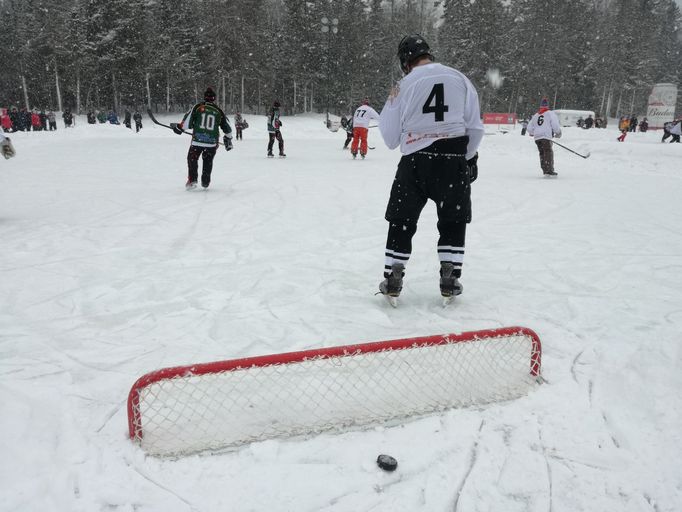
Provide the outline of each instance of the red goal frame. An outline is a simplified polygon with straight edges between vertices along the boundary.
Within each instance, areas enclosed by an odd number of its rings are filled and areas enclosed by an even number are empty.
[[[251,357],[190,365],[165,368],[145,374],[134,383],[128,395],[127,406],[129,434],[130,439],[142,439],[144,433],[141,425],[139,401],[141,392],[145,387],[160,381],[177,377],[197,376],[240,369],[295,363],[314,358],[319,359],[348,356],[390,350],[398,350],[417,347],[469,342],[479,340],[506,336],[523,335],[528,336],[532,341],[531,356],[529,362],[529,374],[534,377],[539,377],[541,372],[541,360],[542,350],[540,338],[532,329],[518,326],[447,334],[426,336],[366,343]]]

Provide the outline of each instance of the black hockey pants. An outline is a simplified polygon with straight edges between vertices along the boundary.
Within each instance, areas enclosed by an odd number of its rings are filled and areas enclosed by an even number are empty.
[[[441,252],[451,252],[455,251],[463,256],[467,223],[471,221],[470,179],[465,155],[469,137],[458,138],[438,140],[425,149],[401,158],[392,187],[385,217],[389,224],[386,248],[386,264],[385,271],[390,271],[392,261],[407,262],[411,253],[413,236],[416,232],[419,215],[429,199],[435,202],[438,219],[437,228],[439,232],[438,248],[440,261],[452,261],[452,257]],[[461,263],[455,268],[455,277],[461,277]]]
[[[284,142],[280,130],[276,130],[275,132],[269,132],[268,154],[271,154],[274,144],[275,139],[277,139],[279,148],[279,153],[283,155],[284,149]]]
[[[198,178],[198,161],[200,154],[203,160],[202,173],[202,185],[206,187],[210,184],[211,175],[213,163],[213,159],[216,153],[217,147],[205,147],[195,146],[191,145],[187,155],[188,167],[188,181],[197,182]]]

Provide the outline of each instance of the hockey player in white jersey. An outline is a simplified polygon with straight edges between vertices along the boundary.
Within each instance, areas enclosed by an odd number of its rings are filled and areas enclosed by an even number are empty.
[[[365,158],[368,148],[368,144],[367,139],[370,120],[379,120],[379,115],[369,104],[369,99],[364,99],[361,106],[355,111],[352,121],[353,123],[353,140],[351,146],[351,151],[353,158],[356,158],[359,148],[361,157]]]
[[[440,291],[445,303],[462,292],[461,277],[465,243],[466,226],[471,220],[471,184],[477,177],[477,151],[484,134],[477,91],[467,77],[457,70],[435,62],[428,44],[419,34],[403,37],[398,49],[401,68],[405,76],[393,89],[380,114],[379,128],[386,145],[392,149],[400,146],[402,156],[393,182],[385,217],[389,224],[385,255],[384,279],[378,287],[394,306],[402,288],[404,271],[411,254],[412,238],[416,231],[419,216],[428,199],[434,200],[437,209],[439,238],[437,248],[440,264]]]
[[[538,112],[533,115],[527,129],[529,135],[534,137],[539,153],[541,168],[545,176],[555,177],[559,174],[554,170],[554,164],[552,142],[553,137],[561,138],[561,127],[558,118],[554,112],[549,109],[547,98],[542,98]]]

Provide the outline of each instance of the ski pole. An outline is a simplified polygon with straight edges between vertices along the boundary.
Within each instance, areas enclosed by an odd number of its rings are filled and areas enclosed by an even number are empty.
[[[552,139],[552,143],[560,147],[585,159],[586,159],[591,155],[588,151],[587,155],[583,155],[553,140]]]

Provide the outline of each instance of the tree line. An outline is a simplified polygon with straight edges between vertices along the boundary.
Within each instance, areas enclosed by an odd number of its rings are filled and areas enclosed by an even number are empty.
[[[476,84],[484,111],[530,113],[545,95],[552,107],[595,110],[599,115],[642,113],[652,84],[662,82],[680,83],[682,71],[682,16],[675,0],[118,0],[0,0],[0,106],[73,110],[94,109],[151,108],[156,111],[181,111],[200,98],[207,84],[217,90],[218,102],[228,110],[262,114],[276,97],[287,114],[307,111],[348,113],[366,96],[373,104],[382,105],[392,84],[401,77],[395,52],[401,36],[415,32],[425,35],[438,61],[463,71]]]

